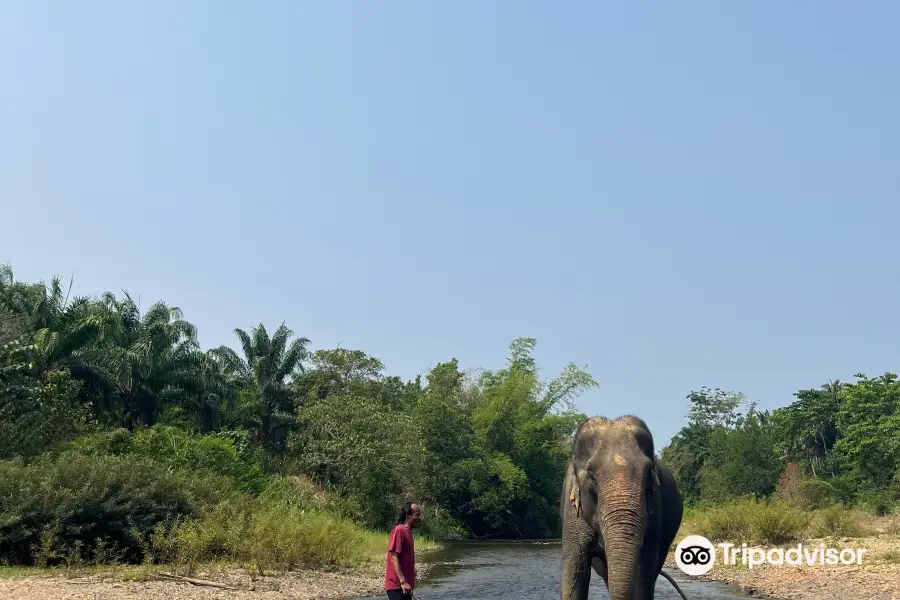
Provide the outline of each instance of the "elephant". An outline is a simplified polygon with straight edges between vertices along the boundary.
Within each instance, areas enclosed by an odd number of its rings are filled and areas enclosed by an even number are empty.
[[[605,582],[610,600],[653,600],[656,582],[682,521],[684,505],[672,472],[654,452],[654,442],[647,424],[637,416],[625,415],[612,420],[601,416],[590,418],[580,424],[575,434],[560,500],[560,516],[562,520],[562,563],[560,583],[560,600],[587,600],[592,568]],[[663,571],[664,576],[683,594],[671,577]]]

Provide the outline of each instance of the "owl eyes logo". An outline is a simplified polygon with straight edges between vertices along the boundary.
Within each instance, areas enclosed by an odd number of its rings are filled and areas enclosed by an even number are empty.
[[[683,549],[680,556],[682,563],[689,565],[704,565],[708,563],[710,559],[710,555],[709,550],[700,546],[691,546]]]
[[[715,561],[715,550],[712,544],[707,538],[697,535],[691,535],[683,539],[677,546],[675,550],[675,561],[677,566],[685,573],[692,576],[696,576],[704,574],[710,570],[713,566]]]

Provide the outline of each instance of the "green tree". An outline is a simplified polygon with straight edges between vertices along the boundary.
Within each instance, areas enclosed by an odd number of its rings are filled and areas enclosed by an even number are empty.
[[[558,489],[564,473],[569,450],[562,443],[585,417],[572,409],[572,398],[598,384],[585,370],[570,364],[559,377],[545,383],[540,380],[536,364],[531,354],[536,342],[531,338],[518,338],[511,344],[507,367],[497,371],[485,371],[480,378],[481,398],[473,413],[476,458],[464,462],[470,481],[471,498],[461,518],[476,535],[497,534],[518,537],[542,537],[558,531]]]
[[[740,420],[738,409],[746,397],[742,394],[704,386],[699,391],[693,390],[686,396],[691,406],[688,413],[688,422],[661,451],[660,455],[672,471],[686,504],[693,505],[699,502],[702,496],[701,474],[710,458],[710,449],[714,432],[727,430]]]
[[[774,410],[772,417],[779,431],[777,446],[780,454],[784,459],[803,465],[816,477],[824,474],[825,463],[838,438],[836,420],[840,407],[839,391],[843,385],[838,382],[823,385],[821,389],[800,390],[793,395],[798,399],[788,406]],[[835,476],[833,470],[829,474]]]
[[[239,328],[233,331],[241,343],[243,357],[227,346],[221,346],[210,351],[235,390],[235,401],[232,405],[230,419],[254,432],[257,441],[270,451],[282,451],[295,418],[293,398],[288,385],[290,376],[304,372],[303,360],[307,360],[309,339],[301,336],[289,342],[294,332],[282,323],[270,338],[264,325],[261,323],[249,333]]]
[[[844,386],[839,392],[841,403],[836,422],[841,434],[835,445],[835,449],[855,480],[858,489],[871,492],[886,492],[891,486],[897,473],[900,462],[900,384],[895,373],[887,373],[871,379],[863,374],[856,374],[858,381]]]
[[[399,385],[395,378],[384,378],[382,362],[361,350],[339,349],[317,350],[311,357],[311,368],[291,383],[297,409],[296,425],[289,438],[288,449],[291,464],[342,498],[353,516],[370,526],[384,527],[391,523],[397,503],[404,491],[422,493],[422,487],[415,487],[423,465],[420,449],[421,443],[414,419],[418,384]]]
[[[16,327],[28,333],[36,369],[41,373],[56,369],[63,369],[71,372],[77,379],[89,382],[96,378],[97,371],[90,348],[111,324],[111,315],[102,304],[83,296],[70,298],[71,282],[69,289],[65,291],[59,277],[52,278],[49,286],[43,282],[28,284],[14,281],[12,267],[8,263],[0,267],[0,313],[9,328],[14,320]]]
[[[67,370],[57,370],[41,373],[36,368],[37,351],[33,345],[25,345],[18,341],[13,341],[0,346],[0,460],[17,456],[32,457],[60,442],[70,441],[80,434],[90,431],[93,425],[87,410],[78,400],[80,382],[71,378]]]
[[[783,466],[775,453],[776,429],[768,422],[768,413],[757,411],[752,404],[746,414],[737,417],[731,427],[720,426],[713,428],[709,437],[707,457],[699,473],[702,499],[718,503],[737,497],[751,495],[760,498],[769,496],[775,491]]]
[[[153,425],[166,410],[174,406],[192,406],[195,396],[202,395],[202,371],[210,365],[200,350],[195,326],[184,319],[180,309],[159,301],[150,306],[142,317],[135,301],[126,293],[121,301],[110,293],[105,293],[100,300],[107,313],[103,318],[105,322],[96,340],[86,348],[84,357],[91,366],[91,376],[88,381],[96,389],[102,390],[100,397],[104,403],[99,409],[114,417],[115,421],[131,429]]]

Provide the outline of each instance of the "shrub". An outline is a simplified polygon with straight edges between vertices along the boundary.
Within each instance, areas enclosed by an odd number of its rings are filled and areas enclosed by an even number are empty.
[[[0,462],[0,559],[13,564],[59,564],[66,560],[95,559],[99,549],[113,552],[126,562],[142,561],[145,550],[144,538],[152,534],[157,525],[177,517],[198,515],[204,507],[213,505],[235,489],[226,478],[198,478],[187,473],[173,472],[142,457],[87,456],[69,452],[53,458],[47,457],[27,466],[21,461]]]
[[[189,469],[193,471],[229,477],[235,481],[240,489],[258,494],[267,483],[261,467],[253,457],[241,455],[236,449],[233,441],[216,436],[193,436],[183,430],[169,426],[158,425],[131,433],[123,428],[78,439],[69,447],[80,453],[90,455],[135,455],[150,458],[156,463],[164,465],[172,469]]]
[[[387,544],[387,535],[369,532],[352,522],[323,511],[305,508],[276,499],[264,500],[244,496],[242,500],[224,502],[196,519],[180,519],[167,526],[160,527],[152,543],[155,561],[173,563],[189,573],[204,562],[220,560],[234,561],[254,566],[258,572],[288,570],[295,567],[318,568],[337,566],[355,566],[380,556]]]
[[[297,565],[316,567],[357,564],[371,556],[372,546],[367,544],[372,539],[359,527],[345,520],[320,512],[302,510],[277,504],[260,507],[262,509],[250,516],[245,542],[242,546],[245,552],[245,560],[252,559],[260,569],[288,569]]]
[[[131,447],[131,434],[126,428],[120,428],[106,431],[91,435],[80,437],[67,446],[67,448],[81,454],[90,456],[95,455],[120,455],[129,454]]]
[[[308,478],[301,476],[288,476],[274,475],[269,477],[259,497],[263,502],[279,502],[285,506],[294,508],[329,509],[334,510],[335,502],[332,497],[313,483]]]
[[[754,541],[765,544],[778,544],[802,538],[810,522],[809,514],[778,500],[770,503],[760,503],[750,508],[751,522],[751,535]]]
[[[203,471],[232,478],[237,482],[242,490],[259,493],[265,484],[265,478],[259,464],[239,454],[232,442],[215,436],[192,436],[179,428],[158,426],[138,431],[132,438],[132,452],[164,461],[172,467]]]
[[[700,533],[712,541],[723,541],[771,544],[778,544],[803,537],[811,519],[808,514],[781,501],[765,502],[744,499],[717,506],[698,513],[695,518],[695,524]]]
[[[893,499],[888,491],[872,490],[867,490],[859,492],[856,505],[860,508],[878,516],[883,516],[889,514],[893,507],[894,503]]]
[[[830,536],[845,537],[854,537],[864,534],[864,529],[854,513],[842,505],[833,505],[816,512],[813,523],[812,532],[816,537],[825,537]]]
[[[0,349],[0,437],[0,460],[17,456],[35,456],[51,448],[54,444],[67,442],[92,429],[94,424],[90,417],[88,408],[78,401],[81,383],[71,377],[67,370],[55,370],[46,372],[40,377],[27,369],[21,370],[17,364],[8,365],[12,360],[13,351],[7,350],[10,357],[1,356],[4,352]]]
[[[818,478],[811,478],[803,481],[800,486],[800,494],[805,508],[810,509],[824,508],[832,505],[839,501],[842,493],[831,482]]]
[[[723,541],[741,541],[750,538],[751,529],[749,515],[745,507],[743,511],[738,505],[716,507],[697,517],[698,525],[702,535],[714,542]]]
[[[468,538],[468,532],[450,513],[447,509],[436,505],[435,507],[428,509],[428,518],[424,522],[422,529],[422,535],[427,536],[431,538],[445,540],[462,540]]]
[[[0,461],[0,563],[48,566],[127,562],[168,563],[189,573],[204,563],[223,560],[248,564],[261,571],[306,567],[353,566],[383,555],[388,533],[373,533],[335,512],[342,501],[328,494],[302,476],[263,476],[259,467],[238,454],[231,441],[208,436],[195,437],[160,426],[133,434],[118,430],[82,438],[27,465],[23,459]],[[418,548],[427,548],[432,542],[420,537]]]

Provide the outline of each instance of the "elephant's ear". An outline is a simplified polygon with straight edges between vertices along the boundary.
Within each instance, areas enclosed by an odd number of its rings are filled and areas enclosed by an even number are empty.
[[[573,481],[573,486],[570,492],[570,501],[574,503],[576,513],[580,515],[581,503],[581,487],[585,473],[586,464],[594,454],[603,433],[609,423],[609,419],[597,416],[589,419],[580,424],[575,434],[572,446],[572,454],[571,465]]]
[[[571,464],[572,468],[572,485],[568,500],[573,503],[576,511],[576,516],[580,516],[581,500],[581,494],[579,482],[574,459]]]

